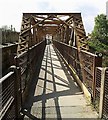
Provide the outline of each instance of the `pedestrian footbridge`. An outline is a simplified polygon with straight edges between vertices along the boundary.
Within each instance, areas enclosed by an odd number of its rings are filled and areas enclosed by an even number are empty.
[[[9,72],[4,76],[0,80],[0,85],[2,89],[0,92],[1,109],[0,110],[0,117],[2,120],[15,119],[45,120],[49,119],[49,120],[53,119],[56,120],[81,118],[84,119],[96,119],[108,116],[108,106],[107,91],[108,83],[107,85],[108,77],[108,68],[102,68],[102,58],[101,54],[95,54],[91,53],[87,41],[89,40],[86,36],[82,20],[80,13],[23,13],[21,29],[17,50],[17,55],[13,55],[13,65],[9,67]]]

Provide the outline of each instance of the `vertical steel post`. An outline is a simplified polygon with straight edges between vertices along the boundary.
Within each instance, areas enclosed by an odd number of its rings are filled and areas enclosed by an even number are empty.
[[[103,106],[104,98],[104,94],[105,90],[104,92],[105,86],[105,76],[106,68],[102,68],[101,75],[101,84],[100,93],[100,97],[99,110],[99,118],[102,118],[103,112]]]
[[[92,84],[93,93],[92,98],[93,96],[93,103],[95,101],[95,97],[96,85],[96,67],[102,67],[102,56],[101,56],[97,55],[99,56],[94,56],[93,70],[93,86]]]
[[[15,118],[18,119],[19,117],[19,113],[18,104],[19,106],[18,101],[18,77],[17,79],[18,75],[17,67],[15,66],[11,66],[10,69],[10,71],[14,71],[14,76],[15,74],[14,79],[14,94],[15,98],[14,96],[15,108]]]

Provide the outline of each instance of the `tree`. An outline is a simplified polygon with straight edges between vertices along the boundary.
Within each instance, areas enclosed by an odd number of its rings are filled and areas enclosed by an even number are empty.
[[[95,18],[95,24],[94,29],[91,34],[91,38],[94,40],[100,40],[98,41],[108,45],[108,21],[106,15],[102,14],[101,14],[99,15]]]
[[[5,26],[2,26],[1,30],[2,28],[2,31],[7,31],[9,29],[7,25],[3,25]]]
[[[15,32],[16,31],[15,28],[13,28],[12,24],[10,27],[6,25],[4,25],[3,27],[2,25],[2,29],[1,27],[2,31],[14,31]]]

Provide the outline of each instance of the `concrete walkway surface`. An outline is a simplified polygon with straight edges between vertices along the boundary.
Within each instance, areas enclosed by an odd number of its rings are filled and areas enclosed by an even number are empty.
[[[37,118],[40,120],[58,120],[69,119],[82,118],[81,120],[89,120],[89,118],[93,120],[95,120],[98,118],[98,114],[96,112],[86,100],[82,92],[77,84],[71,75],[61,58],[55,51],[52,44],[48,45],[47,44],[45,51],[41,66],[39,74],[39,76],[36,76],[33,80],[32,84],[31,85],[31,89],[30,89],[28,98],[25,103],[24,108],[24,114],[26,114],[24,118],[25,119],[27,118],[31,120],[36,120]]]

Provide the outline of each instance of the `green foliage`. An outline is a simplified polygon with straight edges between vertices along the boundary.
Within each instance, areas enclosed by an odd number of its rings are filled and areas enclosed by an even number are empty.
[[[18,42],[19,37],[19,33],[17,32],[11,31],[7,30],[9,31],[2,31],[2,44],[7,43],[11,43]]]
[[[95,24],[94,29],[91,34],[91,36],[93,40],[97,40],[103,43],[108,45],[108,21],[106,17],[106,15],[102,14],[98,15],[95,19]]]
[[[2,39],[1,43],[3,44],[7,43],[11,43],[18,42],[19,37],[19,33],[15,31],[15,28],[13,28],[12,24],[9,28],[7,25],[3,25],[5,26],[2,26],[2,28],[0,28],[2,31]]]
[[[91,51],[95,53],[96,52],[102,53],[103,55],[103,61],[102,66],[104,67],[108,66],[108,45],[107,45],[103,43],[98,40],[92,40],[88,41],[88,43],[89,47],[90,45]]]
[[[94,40],[88,41],[88,45],[92,48],[95,50],[93,51],[102,52],[105,50],[108,50],[108,45],[105,44],[96,39],[97,40]]]
[[[102,14],[98,15],[95,19],[95,24],[94,29],[91,34],[91,40],[88,41],[88,45],[90,46],[91,50],[91,51],[95,53],[95,52],[99,52],[103,54],[103,65],[104,67],[108,66],[108,18],[107,20],[106,15]]]
[[[12,25],[10,26],[4,25],[4,27],[3,25],[1,29],[0,27],[1,30],[2,28],[2,31],[11,31],[15,32],[16,31],[15,28],[14,29]]]

